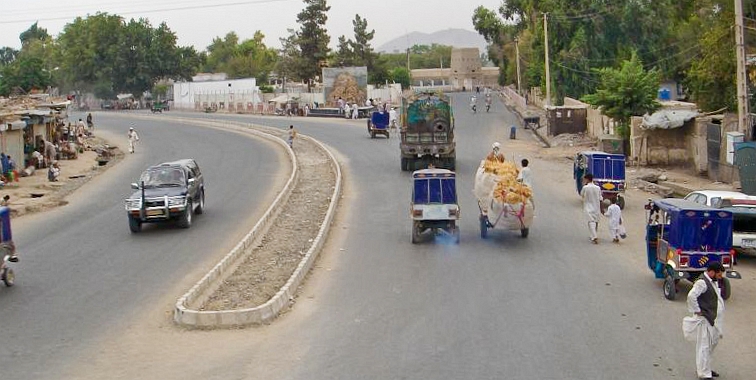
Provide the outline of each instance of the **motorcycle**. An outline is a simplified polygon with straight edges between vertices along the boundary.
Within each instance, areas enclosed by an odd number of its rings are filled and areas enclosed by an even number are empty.
[[[471,109],[474,114],[475,112],[476,114],[477,110],[476,104],[471,104]]]
[[[486,112],[488,113],[490,110],[491,105],[492,104],[488,103],[486,105]]]

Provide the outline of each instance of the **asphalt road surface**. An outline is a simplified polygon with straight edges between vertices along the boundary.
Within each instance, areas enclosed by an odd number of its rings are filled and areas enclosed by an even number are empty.
[[[10,327],[15,341],[34,340],[24,347],[46,351],[71,347],[78,350],[74,361],[43,373],[62,369],[73,378],[331,379],[695,379],[694,344],[682,340],[681,321],[686,312],[684,295],[691,286],[682,284],[680,297],[674,303],[663,299],[660,282],[647,270],[643,237],[645,195],[630,191],[625,216],[631,236],[619,246],[607,242],[606,224],[601,226],[602,245],[590,244],[568,161],[539,160],[542,154],[527,132],[519,129],[517,141],[507,139],[514,117],[497,102],[490,113],[471,114],[467,106],[470,94],[454,94],[458,149],[459,196],[462,209],[461,245],[446,244],[441,238],[418,245],[410,244],[409,174],[400,172],[397,139],[368,138],[365,121],[186,114],[180,116],[246,121],[281,127],[294,124],[300,132],[318,138],[336,150],[345,164],[346,192],[332,235],[293,309],[268,326],[230,331],[185,331],[164,323],[119,323],[105,333],[105,326],[79,324],[74,313],[59,313],[83,335],[97,338],[88,343],[58,342],[62,334],[52,327],[30,332],[21,331],[22,321]],[[474,171],[494,141],[500,141],[508,159],[531,158],[535,179],[536,217],[527,240],[512,232],[493,230],[485,241],[479,237],[477,207],[472,194]],[[756,368],[751,356],[756,341],[751,324],[754,308],[754,261],[744,257],[738,267],[745,279],[733,282],[734,295],[727,305],[726,336],[715,355],[716,370],[731,379],[749,379]],[[145,253],[141,276],[152,288],[134,280],[124,285],[124,268],[109,267],[94,294],[104,299],[124,297],[128,315],[138,316],[140,303],[146,310],[168,312],[182,290],[154,287],[171,282],[158,276]],[[198,271],[193,263],[174,263],[167,277]],[[11,317],[21,319],[37,315],[24,309],[26,299],[14,296],[12,304],[20,307]],[[113,229],[123,240],[132,241],[119,217],[114,217]],[[89,257],[70,255],[66,268],[82,268]],[[49,272],[37,275],[37,282],[65,280]],[[115,312],[106,313],[96,323],[116,321]],[[65,304],[50,293],[45,299],[61,308]],[[121,204],[114,196],[111,215],[118,213]],[[27,292],[55,292],[54,288],[34,289]],[[159,231],[161,240],[175,231]],[[178,114],[172,111],[160,116],[167,119]],[[111,277],[121,278],[102,285],[102,280]]]
[[[70,198],[71,204],[45,213],[14,220],[14,238],[22,259],[16,266],[17,286],[0,291],[0,377],[7,379],[44,379],[59,378],[58,371],[96,337],[112,329],[122,328],[139,319],[144,306],[160,302],[166,294],[185,291],[240,240],[267,208],[287,177],[288,167],[279,149],[269,143],[228,132],[173,123],[168,119],[164,122],[135,122],[140,137],[135,154],[127,154],[124,161],[94,179]],[[195,158],[205,175],[207,208],[204,214],[196,217],[191,228],[186,230],[167,225],[145,225],[141,234],[130,234],[123,201],[132,191],[130,185],[147,166],[181,158]],[[129,120],[101,113],[96,116],[97,134],[116,143],[125,151]]]

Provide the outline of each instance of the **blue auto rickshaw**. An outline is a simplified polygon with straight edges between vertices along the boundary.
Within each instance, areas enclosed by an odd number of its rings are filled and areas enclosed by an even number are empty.
[[[14,286],[15,280],[15,275],[11,265],[12,264],[11,259],[15,254],[15,244],[13,244],[10,220],[10,208],[2,206],[4,207],[0,207],[0,260],[0,280],[8,287]]]
[[[412,197],[410,207],[410,216],[412,220],[411,242],[415,244],[420,242],[421,235],[427,231],[431,231],[436,235],[442,234],[451,237],[454,244],[459,244],[460,240],[459,220],[460,216],[460,207],[457,200],[456,176],[454,172],[444,169],[429,168],[413,172],[412,178],[413,184]]]
[[[382,111],[373,111],[370,117],[367,122],[367,126],[369,134],[371,138],[375,138],[376,135],[381,134],[387,137],[385,138],[390,138],[389,129],[389,113]]]
[[[625,192],[625,156],[621,154],[612,154],[599,151],[585,151],[577,153],[574,161],[573,172],[573,176],[575,180],[577,192],[580,193],[584,185],[583,181],[584,175],[589,173],[593,175],[595,184],[601,188],[603,199],[616,199],[617,205],[623,210],[625,206],[625,202],[624,197],[620,194]]]
[[[686,200],[669,198],[650,201],[646,206],[648,217],[646,232],[648,268],[654,272],[656,278],[664,280],[663,292],[667,299],[674,300],[677,292],[677,284],[683,279],[693,282],[703,273],[711,262],[720,262],[725,268],[726,275],[719,283],[723,298],[728,299],[731,294],[729,278],[741,278],[732,268],[734,253],[732,246],[732,237],[733,217],[730,211],[714,208]]]

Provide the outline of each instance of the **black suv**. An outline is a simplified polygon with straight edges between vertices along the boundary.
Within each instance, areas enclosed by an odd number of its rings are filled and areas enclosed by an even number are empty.
[[[185,159],[149,167],[143,172],[138,183],[132,183],[131,187],[136,190],[125,202],[125,206],[128,216],[130,230],[135,233],[141,231],[142,223],[152,223],[170,221],[176,221],[178,226],[182,228],[187,228],[191,226],[193,214],[202,214],[205,208],[204,199],[204,180],[199,167],[193,159]]]

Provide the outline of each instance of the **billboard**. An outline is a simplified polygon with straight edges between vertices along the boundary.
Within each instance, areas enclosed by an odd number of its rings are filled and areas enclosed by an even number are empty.
[[[339,96],[349,104],[357,102],[359,105],[363,105],[367,99],[367,83],[368,75],[366,66],[356,67],[324,68],[322,70],[325,99],[328,106],[336,107]]]

